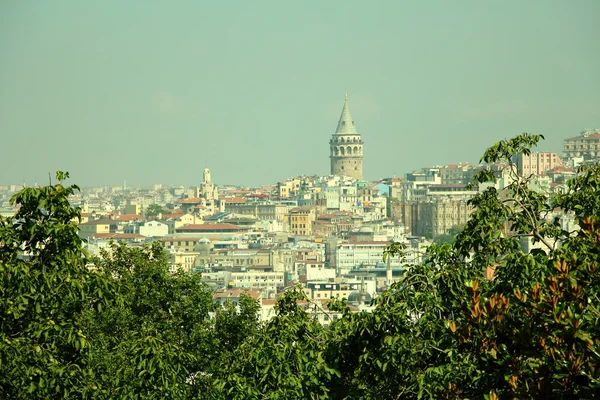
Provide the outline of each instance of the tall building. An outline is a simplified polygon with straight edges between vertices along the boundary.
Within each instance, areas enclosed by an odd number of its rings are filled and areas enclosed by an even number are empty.
[[[348,95],[346,91],[343,108],[336,131],[332,136],[330,142],[331,175],[339,175],[348,176],[359,180],[363,180],[363,142],[361,136],[357,131],[348,107]]]
[[[514,155],[513,160],[517,167],[518,172],[521,176],[528,177],[532,175],[535,176],[543,176],[548,171],[563,164],[558,154],[550,152],[534,152],[527,155],[525,154]]]
[[[205,167],[203,175],[203,180],[200,186],[200,190],[199,197],[202,197],[207,200],[214,200],[218,199],[218,195],[217,190],[214,185],[211,179],[211,173],[209,169]]]

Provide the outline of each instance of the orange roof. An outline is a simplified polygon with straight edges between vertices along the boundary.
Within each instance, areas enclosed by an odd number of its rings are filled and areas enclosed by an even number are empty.
[[[184,214],[182,213],[178,213],[176,214],[163,214],[163,219],[175,219],[180,217]]]
[[[261,292],[257,290],[251,290],[244,288],[234,288],[232,289],[219,289],[214,293],[213,298],[214,300],[218,299],[234,297],[239,297],[243,294],[246,294],[250,296],[255,299],[260,299]]]
[[[246,203],[246,199],[242,197],[234,197],[230,198],[225,198],[224,200],[226,204],[237,204]]]
[[[135,214],[123,214],[121,215],[117,215],[113,218],[116,220],[125,221],[142,221],[146,219],[143,216]]]
[[[196,204],[201,203],[201,199],[199,198],[189,198],[181,200],[177,203],[184,204]]]

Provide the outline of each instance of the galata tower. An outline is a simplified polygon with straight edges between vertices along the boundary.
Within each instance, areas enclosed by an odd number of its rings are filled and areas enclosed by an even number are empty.
[[[357,131],[349,110],[348,103],[348,95],[346,90],[344,98],[344,104],[337,128],[330,141],[330,149],[331,171],[331,175],[341,175],[351,177],[361,181],[363,178],[363,142],[361,136]]]

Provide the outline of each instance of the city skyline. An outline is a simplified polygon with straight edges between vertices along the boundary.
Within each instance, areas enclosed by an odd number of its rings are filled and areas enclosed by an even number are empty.
[[[0,166],[0,184],[45,183],[48,172],[66,169],[80,186],[118,185],[127,180],[129,185],[149,186],[155,183],[197,185],[206,166],[212,170],[215,183],[248,186],[266,185],[297,175],[327,175],[329,171],[329,141],[338,121],[344,90],[348,89],[353,118],[365,142],[364,173],[366,181],[402,174],[427,166],[476,161],[484,149],[495,142],[525,131],[547,136],[538,150],[561,153],[563,139],[600,125],[599,76],[594,70],[600,58],[595,48],[600,29],[595,20],[600,4],[594,1],[568,3],[556,1],[504,2],[502,7],[467,1],[458,6],[440,2],[414,4],[349,2],[345,7],[314,2],[286,6],[273,2],[254,4],[238,3],[232,13],[222,4],[181,3],[180,7],[152,2],[85,4],[62,2],[0,4],[0,50],[5,56],[0,75],[0,130],[5,151]]]

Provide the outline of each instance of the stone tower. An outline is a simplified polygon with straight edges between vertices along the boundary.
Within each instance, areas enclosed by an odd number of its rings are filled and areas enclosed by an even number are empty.
[[[331,175],[338,175],[348,176],[359,180],[363,180],[363,142],[361,136],[357,131],[353,120],[350,114],[348,106],[348,95],[346,91],[343,108],[336,131],[332,136],[330,142]]]
[[[212,182],[211,177],[211,173],[209,169],[205,167],[203,175],[203,180],[200,186],[199,196],[207,200],[214,200],[218,199],[217,189]]]

